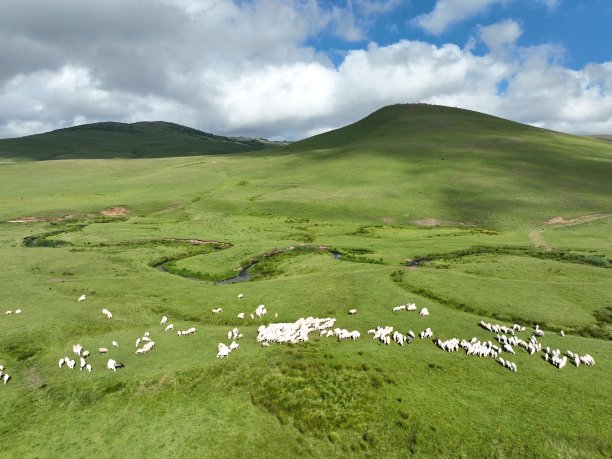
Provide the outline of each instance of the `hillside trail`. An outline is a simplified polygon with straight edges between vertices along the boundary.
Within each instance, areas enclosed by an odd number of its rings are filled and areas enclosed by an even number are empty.
[[[567,220],[560,216],[554,217],[545,222],[549,225],[558,226],[574,226],[580,224],[585,223],[596,220],[612,217],[612,213],[596,213],[598,214],[593,214],[582,216]]]
[[[550,252],[555,249],[544,241],[543,237],[543,230],[531,230],[528,235],[530,240],[534,246],[548,252]]]

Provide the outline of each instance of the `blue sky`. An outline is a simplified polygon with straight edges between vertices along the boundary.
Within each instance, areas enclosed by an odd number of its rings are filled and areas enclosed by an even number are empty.
[[[0,0],[0,137],[16,137],[84,123],[109,120],[127,122],[163,119],[223,135],[240,135],[295,140],[349,124],[383,106],[396,103],[423,102],[467,108],[542,127],[578,134],[612,133],[612,0],[146,0],[106,0],[100,3],[77,0]]]
[[[473,37],[477,37],[479,27],[495,23],[507,19],[512,19],[520,25],[522,33],[516,43],[520,46],[530,46],[544,44],[554,44],[564,49],[563,62],[567,68],[580,69],[589,63],[610,61],[612,57],[612,0],[559,0],[550,2],[533,0],[512,0],[492,2],[465,19],[452,23],[440,33],[429,32],[414,22],[415,18],[432,12],[436,4],[435,0],[413,0],[393,2],[377,2],[381,4],[389,3],[389,11],[356,19],[363,24],[364,38],[359,40],[350,40],[337,36],[330,29],[308,40],[308,44],[329,53],[336,64],[341,63],[342,52],[374,41],[381,45],[389,45],[401,39],[423,41],[440,45],[451,43],[463,46]],[[346,0],[320,2],[332,8],[346,6]],[[475,53],[484,54],[487,50],[483,43],[476,43]]]

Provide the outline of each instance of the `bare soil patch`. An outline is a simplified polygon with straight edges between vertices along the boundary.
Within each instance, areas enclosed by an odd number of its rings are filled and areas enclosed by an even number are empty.
[[[414,220],[409,223],[419,226],[424,226],[428,227],[435,226],[473,226],[473,223],[466,223],[453,221],[441,220],[433,218],[427,218],[429,219]]]
[[[228,244],[225,242],[213,240],[188,239],[176,238],[168,238],[165,240],[172,241],[187,242],[193,245],[198,245],[198,246],[202,245],[213,244]]]
[[[612,217],[612,213],[597,213],[599,214],[594,214],[582,216],[567,220],[561,216],[557,216],[550,219],[545,223],[550,225],[561,226],[572,226],[596,220]]]
[[[552,251],[553,247],[547,244],[543,238],[542,233],[544,232],[536,230],[532,230],[528,235],[530,240],[534,245],[535,246],[542,249],[546,251]]]
[[[126,208],[128,207],[121,206],[117,206],[117,207],[108,208],[101,211],[100,212],[103,216],[110,217],[119,217],[127,215],[130,211]]]
[[[31,216],[21,217],[16,219],[8,220],[9,223],[23,223],[46,222],[58,222],[63,221],[69,219],[73,217],[73,215],[67,215],[59,217],[39,217]]]

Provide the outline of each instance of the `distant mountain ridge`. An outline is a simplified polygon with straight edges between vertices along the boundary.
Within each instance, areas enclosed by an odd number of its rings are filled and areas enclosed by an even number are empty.
[[[150,158],[174,156],[238,153],[268,149],[286,145],[289,142],[276,142],[263,139],[240,137],[224,137],[174,123],[159,121],[146,121],[131,123],[124,123],[108,121],[86,124],[64,128],[45,133],[17,138],[0,140],[0,157],[36,160],[65,159],[100,159],[117,157],[134,158]]]

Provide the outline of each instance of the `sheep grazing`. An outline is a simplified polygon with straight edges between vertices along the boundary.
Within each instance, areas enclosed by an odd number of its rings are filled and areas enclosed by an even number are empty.
[[[172,330],[173,330],[174,327],[173,324],[169,324],[165,329],[165,332]]]
[[[544,336],[544,332],[540,329],[538,324],[536,324],[534,331],[534,335],[537,337],[542,337]]]
[[[242,312],[238,314],[237,317],[238,318],[242,320],[243,318],[244,320],[245,314],[246,313]]]
[[[108,370],[116,372],[117,369],[119,368],[123,368],[124,366],[122,363],[118,362],[113,359],[109,359],[107,363],[107,368]]]
[[[152,350],[155,345],[155,342],[153,341],[149,341],[145,343],[142,348],[137,349],[135,352],[138,355],[142,354],[147,353]]]
[[[452,338],[445,341],[443,341],[439,339],[436,340],[436,345],[442,349],[448,352],[455,352],[459,350],[459,339],[456,338]]]
[[[119,346],[117,342],[113,340],[112,342],[112,346],[116,348],[119,347]]]
[[[218,345],[218,349],[217,358],[222,358],[227,357],[230,353],[231,351],[229,347],[223,343],[219,343]]]
[[[10,376],[7,372],[5,375],[4,373],[3,379],[3,383],[6,384],[7,384],[10,379]]]
[[[267,313],[267,310],[265,306],[266,305],[260,304],[256,309],[255,313],[257,317],[261,317]]]
[[[75,355],[80,356],[83,349],[83,347],[79,344],[75,344],[77,345],[73,345],[72,349]]]
[[[112,314],[108,309],[104,308],[102,311],[102,312],[108,319],[112,319],[113,315]]]
[[[355,315],[357,313],[357,309],[350,309],[348,312],[349,315]]]
[[[10,315],[12,314],[12,310],[7,310],[5,313],[5,315]]]
[[[237,295],[237,299],[241,299],[245,296],[243,295],[245,294],[241,293]]]
[[[86,350],[82,352],[82,357],[86,358],[90,355],[90,351]]]
[[[81,357],[80,358],[80,371],[82,371],[84,367],[85,368],[87,364],[85,358]]]
[[[58,367],[60,368],[64,365],[65,361],[65,359],[63,358],[61,358],[58,363]]]
[[[188,329],[183,331],[178,331],[177,334],[179,336],[183,336],[190,335],[194,333],[195,333],[196,329],[195,327],[192,327]]]
[[[86,300],[86,295],[85,294],[81,295],[78,299],[78,302],[81,302]]]
[[[420,316],[429,316],[429,312],[427,308],[422,308],[419,313]]]
[[[138,347],[140,345],[141,339],[142,338],[137,338],[135,343],[135,347]]]
[[[421,335],[419,335],[421,339],[432,338],[433,336],[432,330],[428,327],[419,334]]]
[[[102,348],[99,348],[99,353],[102,354],[108,353],[108,349],[104,347],[100,347]]]
[[[74,360],[67,358],[66,360],[66,364],[70,370],[73,370],[76,364],[75,360]]]
[[[401,305],[393,308],[393,312],[408,311],[416,311],[417,309],[416,304],[414,303],[406,303],[408,304]]]
[[[92,366],[89,364],[86,365],[86,370],[91,373],[92,371]]]
[[[565,334],[563,330],[560,331],[560,336],[563,337],[565,336]]]
[[[220,306],[219,308],[213,309],[211,309],[211,312],[214,314],[220,314],[218,313],[222,312],[222,308]]]
[[[167,316],[163,316],[160,322],[160,326],[161,325],[167,324],[166,323],[168,319]]]
[[[19,315],[20,313],[21,315],[21,309],[16,309],[15,312],[15,314]]]
[[[320,331],[324,329],[332,328],[335,322],[335,318],[319,318],[310,317],[306,318],[299,318],[295,323],[273,323],[267,326],[261,325],[258,329],[257,343],[265,342],[288,343],[296,344],[309,341],[308,334],[315,331]]]

